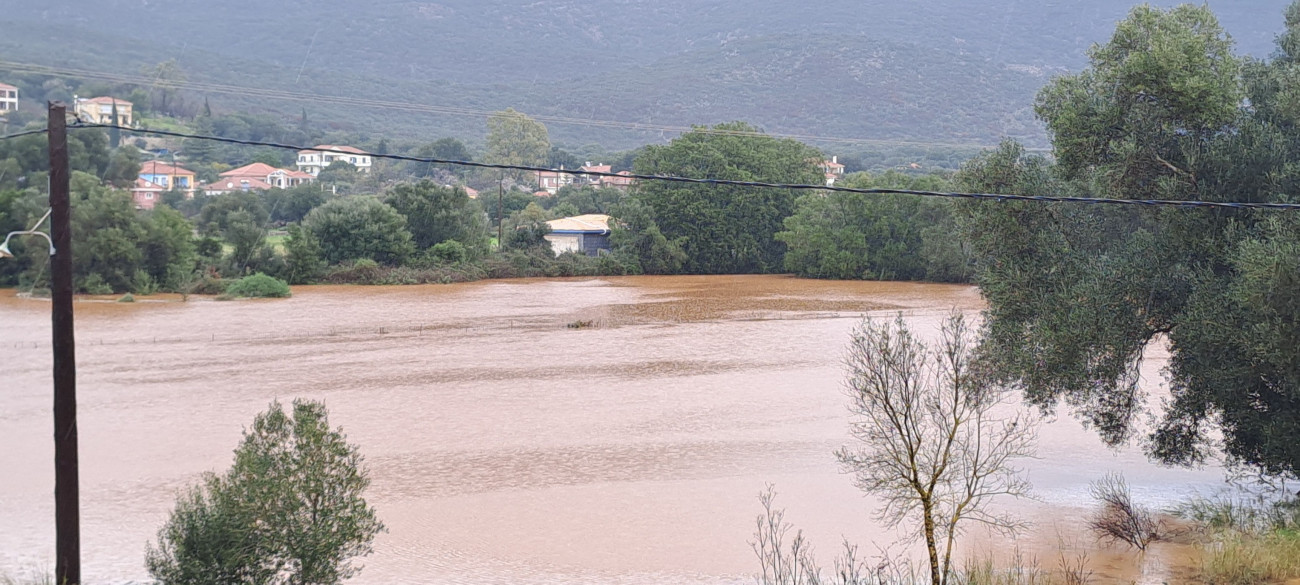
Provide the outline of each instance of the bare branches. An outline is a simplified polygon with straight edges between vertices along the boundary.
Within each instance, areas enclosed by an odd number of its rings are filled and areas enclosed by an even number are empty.
[[[1146,550],[1150,543],[1163,539],[1166,530],[1163,522],[1159,520],[1154,512],[1133,502],[1130,490],[1122,475],[1115,473],[1109,473],[1102,479],[1092,483],[1090,489],[1092,496],[1101,503],[1102,507],[1088,524],[1099,538],[1113,542],[1122,542],[1141,550]]]
[[[913,336],[899,315],[892,323],[864,322],[854,333],[847,360],[852,434],[860,444],[856,449],[842,448],[836,454],[844,468],[854,474],[857,487],[882,499],[879,519],[895,525],[910,520],[927,545],[933,585],[945,585],[952,571],[951,558],[955,538],[968,521],[1011,532],[1022,525],[1013,517],[988,511],[988,504],[995,496],[1026,496],[1030,489],[1013,460],[1032,455],[1036,436],[1034,421],[1022,414],[1000,419],[994,412],[1004,401],[1004,391],[986,383],[972,372],[972,331],[960,314],[953,314],[943,324],[940,341],[933,349]]]

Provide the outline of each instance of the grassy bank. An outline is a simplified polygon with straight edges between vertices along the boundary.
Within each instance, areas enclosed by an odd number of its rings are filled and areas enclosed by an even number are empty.
[[[1262,499],[1247,501],[1222,499],[1217,501],[1200,499],[1187,503],[1177,511],[1179,515],[1195,521],[1204,533],[1200,545],[1204,550],[1201,572],[1202,581],[1210,585],[1255,585],[1269,583],[1281,583],[1300,578],[1300,500],[1266,501]]]

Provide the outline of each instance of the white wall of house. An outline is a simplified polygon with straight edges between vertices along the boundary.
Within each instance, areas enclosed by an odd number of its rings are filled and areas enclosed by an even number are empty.
[[[568,252],[582,253],[582,242],[581,235],[575,234],[546,234],[545,239],[551,243],[552,250],[556,256]]]

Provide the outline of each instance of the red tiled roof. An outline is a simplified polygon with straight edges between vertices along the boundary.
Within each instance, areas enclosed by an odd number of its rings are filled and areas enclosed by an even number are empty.
[[[221,177],[268,177],[271,173],[281,170],[264,163],[258,162],[233,169],[220,174]]]
[[[115,103],[119,105],[131,105],[131,102],[123,99],[106,96],[99,97],[82,100],[89,103],[113,105]]]
[[[334,145],[319,145],[311,149],[299,151],[301,153],[306,153],[328,151],[334,151],[355,154],[369,154],[355,147]]]
[[[289,170],[285,169],[287,177],[291,178],[302,179],[306,179],[310,180],[316,178],[308,173],[300,171],[294,170]]]
[[[184,168],[160,162],[161,161],[152,160],[142,163],[140,173],[142,175],[194,175],[195,173]]]
[[[245,177],[234,177],[223,179],[202,187],[203,191],[239,191],[247,189],[250,190],[269,190],[274,187],[270,184],[251,176]]]
[[[539,197],[548,197],[552,196],[550,192],[544,190],[540,190],[538,191],[533,193],[534,196]]]
[[[147,191],[151,190],[162,191],[166,190],[162,186],[142,178],[137,178],[134,185],[131,190],[134,191]]]
[[[612,166],[608,165],[595,165],[593,166],[584,166],[580,167],[580,170],[588,172],[608,173],[612,172]]]
[[[17,90],[19,89],[15,86],[9,85],[4,83],[0,83],[0,89],[11,90]]]

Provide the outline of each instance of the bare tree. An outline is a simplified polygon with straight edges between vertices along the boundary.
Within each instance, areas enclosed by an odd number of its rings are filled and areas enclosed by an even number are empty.
[[[1088,524],[1099,538],[1113,542],[1123,542],[1140,550],[1146,550],[1151,542],[1161,540],[1166,532],[1163,524],[1152,511],[1133,502],[1130,489],[1122,475],[1117,473],[1108,473],[1105,477],[1091,484],[1090,489],[1091,495],[1103,506]]]
[[[912,334],[900,315],[892,323],[866,320],[855,330],[848,354],[851,433],[860,445],[841,448],[836,454],[845,470],[854,473],[857,487],[884,500],[878,519],[897,526],[909,521],[917,525],[913,535],[923,537],[927,548],[932,585],[947,585],[953,569],[951,560],[955,538],[966,523],[979,523],[1007,533],[1022,526],[1014,517],[992,513],[987,506],[996,495],[1026,496],[1029,488],[1013,460],[1032,455],[1036,436],[1035,422],[1027,413],[1001,418],[995,412],[1007,394],[1003,389],[989,385],[972,370],[972,331],[960,313],[951,315],[942,325],[940,342],[932,349]]]

